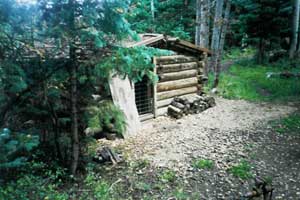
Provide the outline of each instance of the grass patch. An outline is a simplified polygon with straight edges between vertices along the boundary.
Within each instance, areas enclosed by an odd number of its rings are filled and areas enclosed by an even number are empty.
[[[161,173],[159,177],[161,181],[165,183],[170,182],[175,182],[176,178],[176,173],[172,170],[166,170]]]
[[[182,200],[189,199],[189,195],[185,192],[183,188],[176,188],[178,189],[174,191],[173,194],[175,198],[175,199]]]
[[[280,119],[272,122],[272,125],[276,132],[281,134],[292,133],[300,133],[300,114],[293,114],[285,118]]]
[[[231,167],[229,170],[230,173],[234,175],[234,176],[245,180],[246,179],[252,178],[253,176],[253,174],[251,172],[251,167],[249,163],[245,161],[243,161],[241,162],[235,166]]]
[[[267,75],[268,72],[281,72],[288,70],[283,67],[276,67],[259,65],[255,65],[250,63],[241,63],[233,65],[228,72],[220,74],[219,91],[220,95],[226,98],[233,99],[243,99],[253,101],[260,101],[262,100],[267,101],[280,100],[278,101],[295,100],[300,99],[300,78],[291,78],[287,79],[278,77],[274,77],[268,78]],[[211,74],[207,90],[211,88],[213,84],[213,78]],[[298,71],[291,67],[288,71],[295,72]]]
[[[198,159],[200,160],[195,160],[192,164],[193,167],[197,169],[212,169],[214,165],[214,162],[212,160],[202,159]]]
[[[230,49],[224,54],[223,59],[225,61],[230,60],[234,60],[244,58],[250,57],[254,55],[256,51],[254,48],[247,48],[243,49],[237,48],[232,48]]]

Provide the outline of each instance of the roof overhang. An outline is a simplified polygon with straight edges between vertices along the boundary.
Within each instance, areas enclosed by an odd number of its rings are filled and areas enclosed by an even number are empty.
[[[144,46],[155,46],[160,44],[164,44],[167,48],[168,49],[176,51],[176,50],[185,51],[189,53],[198,54],[202,54],[206,53],[209,57],[212,53],[209,49],[199,47],[187,41],[179,39],[175,37],[172,37],[161,34],[152,34],[146,33],[148,34],[139,34],[140,40],[141,41],[128,43],[124,46],[131,48],[131,47]]]

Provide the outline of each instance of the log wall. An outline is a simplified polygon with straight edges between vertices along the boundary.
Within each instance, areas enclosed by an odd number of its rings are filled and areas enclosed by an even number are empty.
[[[154,87],[154,113],[155,117],[163,115],[167,113],[167,108],[172,101],[174,97],[182,96],[199,92],[202,88],[201,78],[203,75],[204,62],[199,58],[194,57],[190,56],[178,55],[169,56],[155,57],[154,59],[155,69],[159,79],[158,83]]]

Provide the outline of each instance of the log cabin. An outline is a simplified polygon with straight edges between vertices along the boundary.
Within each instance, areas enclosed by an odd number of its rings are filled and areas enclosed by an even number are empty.
[[[169,56],[153,57],[154,71],[158,76],[159,80],[156,84],[152,84],[145,78],[141,81],[134,84],[135,100],[140,119],[142,121],[143,121],[163,115],[167,114],[167,109],[174,97],[177,97],[195,93],[202,93],[203,83],[207,79],[204,74],[207,57],[211,55],[211,51],[205,48],[201,48],[189,42],[160,34],[140,34],[141,41],[135,42],[129,42],[124,45],[129,48],[139,46],[147,46],[174,51],[173,55]]]

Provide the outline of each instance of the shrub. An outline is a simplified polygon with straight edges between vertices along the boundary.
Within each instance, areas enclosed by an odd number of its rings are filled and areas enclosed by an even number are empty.
[[[6,169],[10,169],[20,167],[24,165],[30,155],[29,153],[33,148],[38,146],[39,144],[39,137],[28,134],[18,133],[19,132],[12,133],[9,129],[5,128],[0,132],[0,170]]]
[[[16,181],[9,182],[9,183],[2,187],[0,187],[0,199],[11,200],[20,199],[25,200],[34,199],[65,200],[69,199],[68,194],[67,194],[63,192],[59,192],[58,188],[59,188],[57,184],[55,184],[51,183],[51,178],[49,179],[44,179],[43,177],[30,175],[24,175],[24,176],[20,178]]]
[[[122,135],[126,129],[126,123],[124,113],[116,106],[110,101],[103,101],[97,105],[88,108],[88,126],[89,128],[98,132],[104,131],[106,129],[113,129],[116,133],[119,136],[123,136]]]

